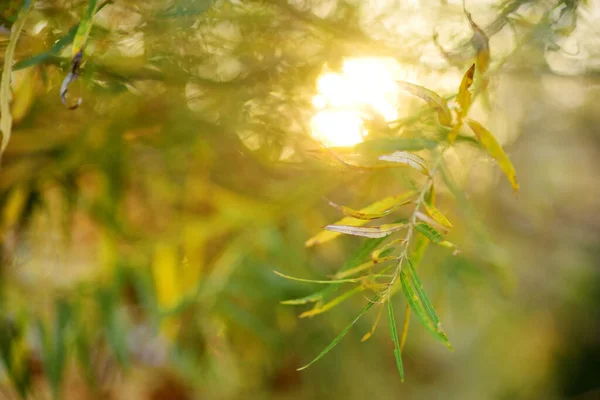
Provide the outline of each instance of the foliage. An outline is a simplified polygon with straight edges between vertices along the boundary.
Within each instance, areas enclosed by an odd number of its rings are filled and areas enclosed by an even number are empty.
[[[448,155],[465,144],[475,146],[495,161],[516,194],[519,189],[515,169],[500,141],[480,121],[486,112],[471,113],[478,98],[485,107],[493,90],[494,75],[513,59],[495,57],[489,40],[505,26],[515,26],[520,49],[545,49],[570,32],[563,19],[553,20],[554,13],[575,14],[579,3],[539,4],[544,17],[530,24],[516,12],[529,1],[517,0],[503,4],[493,22],[480,29],[467,9],[459,12],[470,37],[449,52],[440,42],[460,42],[452,37],[425,34],[427,44],[437,45],[446,71],[459,72],[452,93],[398,79],[395,87],[415,97],[397,121],[382,121],[374,114],[362,122],[371,124],[366,140],[352,147],[327,146],[311,135],[307,122],[314,111],[315,82],[326,71],[338,71],[349,57],[390,56],[406,64],[420,64],[420,46],[399,45],[384,34],[371,35],[361,22],[361,6],[340,0],[332,13],[318,17],[316,3],[305,7],[286,1],[40,1],[14,1],[0,5],[1,22],[11,28],[4,53],[0,99],[2,138],[0,189],[1,217],[0,358],[7,377],[20,397],[36,391],[41,373],[53,398],[62,397],[73,364],[94,393],[142,364],[173,368],[207,398],[225,398],[243,390],[235,357],[248,361],[248,369],[265,370],[276,367],[256,360],[255,353],[293,354],[280,362],[285,377],[288,365],[303,370],[325,356],[375,307],[378,313],[362,341],[372,338],[386,308],[394,362],[402,381],[409,363],[402,359],[412,312],[430,335],[452,349],[430,290],[434,283],[421,280],[417,271],[427,249],[438,247],[458,264],[459,247],[449,233],[472,228],[486,262],[500,264],[497,252],[454,178]],[[334,314],[363,295],[367,301],[353,320],[312,361],[304,363],[292,343],[300,337],[292,311],[277,304],[310,306],[299,318]],[[336,246],[346,236],[359,236],[361,242],[338,270],[317,279],[299,277],[320,274],[331,259],[306,248]],[[322,197],[345,199],[341,202],[326,200],[342,217],[308,239],[308,232],[330,220],[319,211]],[[406,301],[403,328],[398,330],[394,309],[402,296]],[[464,221],[455,219],[446,198],[453,194]],[[366,200],[361,188],[378,186],[377,200]],[[357,209],[344,205],[351,197],[368,204]],[[305,283],[319,284],[319,291],[307,293]],[[79,100],[67,101],[67,92]]]

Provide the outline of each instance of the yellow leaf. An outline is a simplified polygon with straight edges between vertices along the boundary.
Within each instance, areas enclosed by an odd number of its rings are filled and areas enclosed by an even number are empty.
[[[519,186],[516,176],[516,172],[510,160],[500,145],[490,131],[489,131],[476,121],[468,119],[467,122],[469,126],[473,131],[482,145],[487,151],[489,155],[497,161],[500,167],[507,177],[515,193],[518,194]]]
[[[459,110],[457,113],[457,120],[450,133],[448,139],[450,143],[453,143],[457,136],[462,126],[463,120],[467,115],[472,103],[472,95],[469,90],[473,83],[475,68],[475,64],[473,64],[465,74],[461,82],[456,100],[459,106]]]
[[[451,223],[449,221],[433,204],[429,204],[426,202],[424,202],[424,206],[429,216],[431,216],[435,222],[448,229],[450,229],[453,227]]]
[[[381,213],[397,205],[397,204],[402,203],[416,195],[415,191],[409,191],[409,192],[399,195],[387,197],[372,204],[358,211],[364,214],[374,214]],[[336,238],[343,233],[326,230],[324,230],[306,241],[305,246],[309,247],[327,242]],[[368,221],[350,217],[344,217],[335,223],[334,225],[356,226],[356,227],[365,225]]]
[[[430,107],[434,109],[437,112],[439,121],[442,125],[451,126],[452,121],[452,117],[449,109],[446,100],[433,91],[421,86],[402,81],[397,81],[398,85],[411,94],[426,101]]]

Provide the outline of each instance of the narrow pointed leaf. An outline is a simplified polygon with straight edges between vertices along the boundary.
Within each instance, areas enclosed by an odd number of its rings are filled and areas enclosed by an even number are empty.
[[[392,340],[394,344],[394,354],[398,371],[402,382],[404,381],[404,375],[402,362],[401,355],[400,343],[399,341],[392,303],[391,299],[388,299],[388,315],[390,335]]]
[[[274,270],[273,272],[277,275],[287,279],[302,282],[310,283],[329,284],[345,283],[356,282],[362,279],[362,278],[337,279],[331,280],[316,280],[300,278],[290,276],[286,275]]]
[[[412,153],[402,151],[398,151],[391,154],[379,156],[379,160],[387,161],[409,165],[425,175],[429,175],[429,167],[427,162],[419,156]]]
[[[516,172],[510,160],[499,143],[497,141],[490,131],[489,131],[476,121],[469,119],[467,122],[472,131],[474,132],[482,146],[486,149],[489,155],[496,160],[502,170],[508,179],[515,193],[518,194],[519,186],[516,176]]]
[[[328,302],[318,307],[316,307],[308,311],[304,312],[299,315],[299,318],[311,317],[325,312],[331,309],[340,304],[354,295],[361,292],[366,289],[362,286],[358,286],[348,291]]]
[[[408,274],[408,282],[413,289],[413,295],[418,297],[414,300],[422,306],[417,308],[422,312],[424,309],[426,315],[422,316],[428,321],[426,325],[430,328],[433,328],[434,335],[443,341],[448,348],[452,349],[452,347],[444,331],[443,331],[441,323],[427,295],[410,259],[407,258],[408,271],[404,270],[400,273]]]
[[[423,203],[428,215],[432,217],[437,223],[444,227],[450,230],[453,226],[450,222],[433,204],[429,204],[425,202]]]
[[[383,258],[376,260],[378,261],[372,260],[368,261],[356,267],[340,272],[335,275],[335,279],[339,279],[344,280],[346,277],[354,275],[367,269],[373,268],[376,265],[383,263],[387,261],[394,260],[397,258],[395,257],[381,257]],[[358,280],[361,278],[357,279]]]
[[[79,52],[83,51],[91,30],[93,23],[93,18],[96,12],[99,5],[99,0],[90,0],[88,4],[87,10],[83,18],[80,23],[75,35],[73,42],[72,57],[75,57]]]
[[[472,94],[469,90],[473,83],[475,68],[475,64],[473,64],[467,71],[463,77],[459,89],[456,100],[460,108],[459,114],[462,120],[466,116],[471,106],[472,102]]]
[[[364,342],[370,338],[374,333],[380,321],[383,309],[383,307],[380,307],[374,322],[370,331],[366,333],[365,334],[361,339],[361,342]]]
[[[323,299],[323,291],[321,291],[316,293],[300,298],[281,301],[280,304],[287,305],[299,305],[306,304],[310,302],[317,302]]]
[[[451,126],[452,121],[452,117],[446,101],[439,95],[433,91],[421,86],[407,82],[401,81],[397,81],[398,85],[406,91],[413,95],[422,99],[427,102],[429,106],[437,112],[439,121],[442,125]]]
[[[338,225],[329,225],[324,228],[331,231],[332,231],[350,235],[357,236],[372,238],[380,238],[388,236],[393,233],[406,227],[406,224],[402,223],[398,223],[396,224],[385,224],[380,226],[366,227],[361,227]]]
[[[434,243],[440,243],[444,241],[444,239],[443,235],[428,224],[424,223],[425,222],[421,222],[417,224],[416,223],[415,229],[416,227],[417,231],[426,237]]]
[[[413,190],[406,193],[394,196],[390,196],[376,202],[360,210],[361,213],[368,214],[374,214],[383,212],[414,197],[417,194]],[[309,247],[327,242],[336,238],[342,234],[336,231],[325,230],[306,241],[305,246]],[[368,220],[362,220],[351,217],[345,217],[335,223],[335,225],[362,226],[366,224]]]
[[[348,207],[339,205],[329,200],[327,200],[331,206],[343,212],[347,216],[358,219],[367,221],[381,218],[389,214],[399,208],[411,202],[411,199],[407,199],[389,208],[378,213],[364,213],[358,210],[353,209]]]
[[[334,348],[364,314],[379,300],[379,296],[377,296],[370,300],[368,304],[364,307],[356,318],[347,325],[333,341],[320,353],[309,363],[297,369],[298,371],[303,370],[307,368],[319,360]]]

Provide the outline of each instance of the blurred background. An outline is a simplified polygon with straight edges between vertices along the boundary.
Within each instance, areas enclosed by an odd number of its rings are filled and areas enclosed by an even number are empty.
[[[444,96],[455,96],[462,77],[476,56],[462,2],[441,0],[117,0],[98,3],[79,78],[69,86],[68,105],[82,97],[81,107],[71,112],[60,103],[59,88],[70,67],[74,34],[90,3],[82,0],[40,0],[33,2],[15,50],[12,77],[12,133],[0,170],[1,263],[0,276],[0,399],[125,399],[491,399],[600,399],[600,186],[596,174],[600,167],[600,2],[596,0],[469,0],[464,5],[490,40],[489,88],[475,103],[469,115],[486,125],[504,147],[516,169],[521,188],[518,199],[495,163],[466,131],[444,155],[444,164],[456,187],[436,181],[438,207],[455,225],[447,237],[461,249],[459,255],[431,245],[419,267],[421,278],[455,349],[453,353],[431,338],[413,316],[404,353],[405,383],[399,381],[385,317],[371,339],[361,344],[377,313],[366,314],[332,352],[304,372],[295,370],[313,359],[365,307],[366,297],[358,295],[314,318],[297,318],[308,306],[285,306],[279,302],[308,295],[323,287],[281,279],[273,270],[305,278],[328,279],[355,253],[365,239],[345,237],[307,249],[305,241],[342,216],[324,198],[358,209],[388,195],[406,192],[421,177],[407,169],[352,169],[337,161],[338,157],[364,157],[370,140],[399,137],[440,144],[444,139],[435,115],[417,98],[408,96],[393,81],[403,80],[424,86]],[[5,60],[11,31],[25,2],[14,0],[0,3],[0,47]],[[398,324],[402,324],[403,299],[397,295]]]

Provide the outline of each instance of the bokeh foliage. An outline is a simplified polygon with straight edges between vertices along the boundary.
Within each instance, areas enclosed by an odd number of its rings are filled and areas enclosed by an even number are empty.
[[[570,379],[560,367],[586,346],[598,324],[581,331],[554,327],[563,318],[582,323],[572,309],[588,310],[598,288],[588,267],[570,271],[570,264],[591,265],[597,256],[597,239],[573,240],[544,235],[543,218],[564,203],[577,204],[561,196],[561,188],[573,188],[573,182],[553,181],[560,173],[537,170],[532,149],[546,155],[531,130],[552,125],[533,118],[554,108],[535,97],[542,76],[586,75],[596,79],[600,46],[590,27],[598,20],[598,4],[567,1],[514,1],[487,3],[464,4],[348,1],[87,1],[7,1],[1,5],[3,62],[10,52],[9,28],[24,22],[12,64],[12,134],[1,161],[0,189],[2,247],[0,352],[4,377],[1,396],[33,395],[42,398],[269,398],[396,398],[399,392],[417,398],[431,398],[443,393],[452,398],[551,398],[593,389],[583,372]],[[298,310],[279,302],[313,295],[317,287],[283,279],[272,272],[324,280],[365,263],[383,240],[340,238],[315,250],[305,248],[305,241],[341,215],[322,198],[357,209],[390,196],[422,190],[424,177],[419,168],[360,168],[396,151],[410,151],[430,161],[440,159],[438,174],[429,178],[437,190],[426,214],[443,226],[440,214],[452,222],[452,249],[416,244],[411,254],[425,288],[457,351],[443,355],[415,323],[402,354],[408,383],[400,387],[394,356],[404,339],[390,319],[391,334],[371,330],[378,313],[366,314],[333,352],[305,372],[296,372],[353,320],[367,302],[361,294],[341,300],[324,316],[297,320]],[[309,134],[316,80],[325,70],[340,71],[349,57],[391,57],[424,76],[423,85],[451,101],[451,111],[413,97],[404,104],[400,120],[388,124],[369,114],[369,139],[351,149],[326,149]],[[531,292],[521,268],[532,268],[531,281],[541,282],[547,256],[534,252],[544,240],[564,246],[561,291],[538,283]],[[517,201],[486,153],[502,158],[490,136],[498,135],[521,175],[522,197]],[[83,49],[81,76],[70,84],[67,105],[82,97],[78,110],[67,110],[60,102],[61,85],[79,48]],[[552,114],[571,109],[583,132],[598,121],[593,106],[575,99]],[[461,112],[471,100],[464,74],[474,62],[477,67],[473,91],[476,102],[468,117]],[[598,230],[597,223],[581,231],[564,222],[559,229],[573,239]],[[421,224],[418,236],[442,243],[433,227]],[[583,339],[576,351],[556,344],[569,335]],[[400,207],[386,222],[397,223],[414,215]],[[538,369],[515,368],[519,361],[536,365]],[[405,305],[399,299],[395,311],[398,322]],[[375,343],[358,344],[367,331]],[[500,162],[509,180],[515,170]],[[549,165],[562,160],[549,151]],[[597,203],[583,201],[588,210],[597,210]],[[575,37],[581,56],[570,48]],[[477,383],[469,376],[478,365]]]

